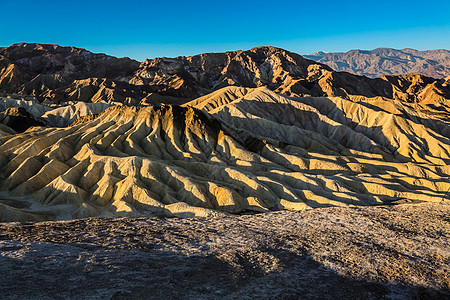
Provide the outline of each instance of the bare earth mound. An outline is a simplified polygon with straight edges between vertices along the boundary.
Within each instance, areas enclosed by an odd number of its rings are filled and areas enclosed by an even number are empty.
[[[0,278],[0,290],[4,299],[33,299],[50,296],[56,299],[78,298],[101,299],[174,299],[182,297],[192,299],[275,299],[350,299],[442,299],[450,297],[450,206],[441,204],[397,205],[396,206],[323,208],[300,212],[281,212],[220,218],[180,219],[176,218],[104,219],[92,219],[28,224],[4,223],[0,225],[0,264],[6,271]]]

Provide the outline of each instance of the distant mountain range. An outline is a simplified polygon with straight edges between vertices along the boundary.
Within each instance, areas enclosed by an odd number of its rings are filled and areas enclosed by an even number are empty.
[[[370,51],[362,50],[352,50],[344,53],[340,52],[328,52],[320,51],[310,55],[303,55],[307,58],[327,65],[337,71],[343,71],[374,78],[386,75],[420,74],[436,78],[444,78],[450,75],[450,51],[442,49],[434,50],[420,51],[408,48],[399,50],[390,48],[378,48]]]
[[[447,80],[418,75],[385,76],[381,78],[372,79],[343,72],[337,72],[325,64],[308,59],[298,54],[274,47],[259,47],[244,51],[233,51],[222,53],[208,53],[187,57],[149,59],[141,63],[128,58],[117,58],[103,54],[95,54],[80,48],[43,44],[22,43],[0,48],[0,93],[32,96],[41,101],[47,100],[54,103],[60,103],[70,101],[122,103],[130,105],[145,104],[182,104],[227,86],[237,86],[253,88],[266,87],[273,91],[289,96],[337,96],[350,99],[382,97],[410,102],[428,103],[450,98],[450,88]],[[418,61],[413,54],[408,54],[406,58],[396,58],[395,51],[387,49],[376,49],[374,53],[382,53],[398,65],[405,61],[405,71],[400,73],[412,73],[406,70],[407,62],[414,59]],[[320,60],[337,55],[322,52],[308,57]],[[367,69],[376,68],[368,59],[365,64]],[[441,61],[445,61],[445,51],[437,50],[432,53],[442,53]],[[370,55],[358,50],[359,56]],[[363,74],[376,74],[371,71],[364,71]],[[342,66],[346,63],[335,63]]]

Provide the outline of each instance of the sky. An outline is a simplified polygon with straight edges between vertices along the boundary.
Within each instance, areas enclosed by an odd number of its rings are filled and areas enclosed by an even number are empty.
[[[93,52],[99,52],[121,57],[129,57],[142,61],[147,58],[185,56],[208,52],[220,52],[234,50],[246,50],[258,46],[274,46],[302,54],[308,54],[319,51],[344,52],[353,49],[371,50],[378,47],[411,48],[420,50],[439,49],[450,49],[450,1],[397,1],[393,0],[361,1],[282,1],[234,1],[146,1],[142,0],[110,1],[83,0],[73,1],[41,1],[0,0],[0,46],[8,46],[14,43],[25,42],[47,43],[85,48]]]

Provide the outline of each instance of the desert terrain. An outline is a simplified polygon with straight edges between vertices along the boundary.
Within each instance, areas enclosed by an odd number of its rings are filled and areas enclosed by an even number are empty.
[[[186,57],[148,59],[143,62],[93,53],[80,48],[21,43],[0,49],[0,261],[7,271],[0,279],[0,291],[10,299],[61,298],[121,299],[126,298],[231,298],[316,298],[409,299],[450,298],[450,180],[450,138],[449,115],[450,83],[448,75],[389,73],[372,78],[340,71],[281,48],[259,47],[244,51],[209,53]],[[404,50],[389,52],[405,70],[416,70],[409,59],[402,62],[400,55],[441,55]],[[367,69],[367,74],[385,71]]]

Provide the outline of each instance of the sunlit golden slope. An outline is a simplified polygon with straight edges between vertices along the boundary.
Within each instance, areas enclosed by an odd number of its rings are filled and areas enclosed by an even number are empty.
[[[288,209],[296,210],[333,205],[368,205],[417,201],[441,202],[450,187],[449,177],[450,134],[445,116],[430,113],[418,105],[408,105],[400,102],[380,100],[354,102],[337,97],[331,98],[321,97],[291,98],[277,94],[265,88],[251,89],[228,87],[189,103],[184,107],[166,105],[161,107],[111,107],[97,117],[86,118],[67,128],[37,128],[15,135],[0,127],[0,202],[0,220],[15,220],[73,218],[96,216],[136,216],[154,213],[184,216],[216,216],[226,213]]]

